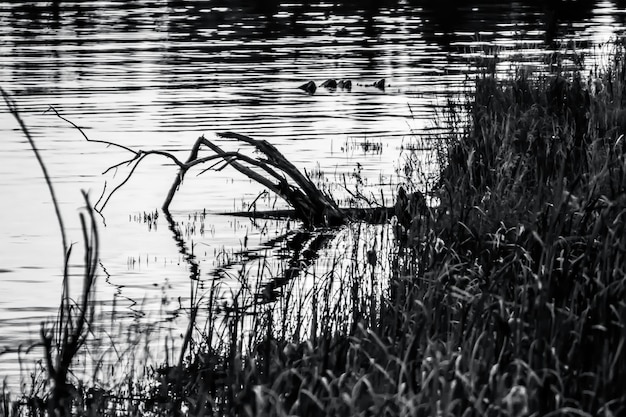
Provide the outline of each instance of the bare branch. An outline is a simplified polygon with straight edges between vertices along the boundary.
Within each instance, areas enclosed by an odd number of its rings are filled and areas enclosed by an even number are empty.
[[[137,159],[134,165],[128,174],[126,178],[111,191],[99,210],[101,211],[105,208],[108,203],[108,202],[115,192],[117,191],[130,180],[130,178],[141,161],[146,155],[144,154]]]
[[[344,221],[345,214],[331,197],[319,189],[306,173],[304,175],[271,144],[265,140],[256,140],[247,136],[231,132],[221,133],[220,137],[237,140],[252,146],[263,156],[255,159],[240,152],[225,151],[202,135],[195,142],[186,161],[182,161],[169,152],[161,150],[134,150],[126,146],[107,141],[89,139],[82,129],[71,121],[60,115],[54,107],[50,107],[50,111],[54,112],[57,116],[79,130],[87,141],[118,147],[132,153],[133,157],[113,165],[105,170],[105,174],[124,165],[131,165],[130,170],[122,182],[115,187],[102,202],[105,195],[104,189],[96,206],[103,202],[96,211],[100,213],[106,206],[113,195],[128,182],[142,160],[149,155],[159,155],[172,161],[179,169],[170,187],[162,207],[166,213],[187,172],[195,166],[212,161],[219,161],[208,168],[201,171],[199,175],[213,169],[218,171],[230,166],[262,185],[282,198],[294,208],[297,215],[308,226],[320,224],[340,223]],[[199,157],[200,148],[204,145],[213,151],[214,155]]]
[[[166,151],[155,150],[143,151],[141,150],[137,152],[143,156],[154,155],[158,155],[163,156],[169,159],[175,163],[179,168],[184,168],[187,164],[180,161],[180,160],[170,153]]]
[[[132,153],[137,154],[137,152],[130,148],[123,145],[112,142],[102,140],[92,139],[88,138],[88,137],[80,127],[70,120],[62,116],[53,106],[49,106],[49,107],[44,114],[51,110],[55,113],[56,116],[63,120],[71,125],[79,131],[86,141],[94,143],[100,143],[105,144],[108,146],[114,146],[125,150]]]
[[[326,198],[317,198],[323,195],[311,180],[304,175],[288,160],[287,160],[277,148],[265,140],[257,140],[245,135],[232,132],[218,133],[218,136],[226,138],[235,139],[251,145],[268,158],[265,162],[281,170],[295,182],[307,195],[316,200],[316,204],[327,205],[334,212],[339,213],[340,209],[332,199]]]
[[[103,170],[103,175],[108,173],[111,169],[116,169],[123,165],[129,165],[137,160],[140,156],[141,155],[137,153],[133,158],[120,162],[111,166],[104,171]]]
[[[163,156],[173,161],[179,168],[184,169],[186,164],[182,162],[177,158],[170,153],[169,152],[156,150],[144,151],[141,150],[136,152],[134,157],[130,159],[120,162],[111,166],[106,169],[103,173],[104,174],[108,173],[111,169],[116,169],[123,165],[132,163],[139,158],[143,159],[145,156],[152,155],[158,155]]]
[[[238,158],[242,155],[237,152],[225,152],[222,154],[212,155],[200,158],[190,162],[185,163],[184,166],[187,170],[197,165],[213,160],[218,160],[218,162],[225,162],[227,163],[230,159],[234,158]],[[217,164],[211,166],[215,166]],[[205,171],[207,170],[202,170]]]
[[[279,181],[279,184],[275,184],[255,171],[237,162],[233,159],[228,162],[234,168],[248,177],[258,182],[288,201],[290,201],[289,197],[285,193],[290,186],[284,177],[282,177],[268,166],[263,164],[258,161],[237,152],[235,156],[236,158],[252,165],[257,166],[263,169]],[[203,143],[210,147],[212,150],[220,155],[227,154],[220,147],[204,139]]]
[[[232,161],[236,160],[240,160],[257,167],[261,168],[277,180],[281,182],[286,180],[286,178],[278,173],[262,161],[256,160],[238,152],[226,152],[212,143],[207,141],[206,144],[213,150],[219,154],[198,159],[186,165],[190,168],[196,165],[215,159],[223,159],[227,165],[232,165]]]

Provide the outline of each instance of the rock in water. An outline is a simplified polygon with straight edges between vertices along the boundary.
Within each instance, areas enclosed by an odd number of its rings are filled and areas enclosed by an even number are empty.
[[[385,90],[385,79],[381,79],[377,81],[373,84],[374,87],[379,89],[383,91]]]
[[[321,84],[321,86],[330,89],[335,89],[337,88],[337,84],[336,80],[332,79],[328,79]]]
[[[303,90],[309,94],[314,94],[317,88],[317,87],[314,81],[308,81],[308,82],[298,87],[298,88]]]
[[[352,83],[351,80],[347,79],[349,80],[340,80],[338,83],[338,87],[345,90],[350,91],[352,87]]]

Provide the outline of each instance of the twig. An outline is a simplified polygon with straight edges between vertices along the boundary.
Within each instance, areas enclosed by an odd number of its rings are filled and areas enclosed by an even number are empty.
[[[104,174],[123,165],[131,165],[134,161],[134,165],[129,173],[122,183],[115,187],[108,196],[100,208],[97,208],[97,204],[101,201],[104,195],[104,190],[94,209],[97,212],[101,215],[103,210],[114,193],[120,189],[130,178],[141,161],[148,155],[157,155],[165,157],[169,159],[177,165],[181,170],[185,170],[189,169],[185,164],[169,152],[158,150],[150,150],[146,151],[142,150],[134,150],[127,146],[112,142],[103,140],[90,139],[83,130],[83,129],[73,122],[60,114],[53,106],[50,106],[46,112],[50,111],[54,112],[56,116],[63,120],[78,130],[86,141],[94,143],[100,143],[109,146],[114,146],[132,153],[134,155],[133,158],[126,160],[108,167],[103,173]]]
[[[49,106],[48,110],[45,111],[44,114],[51,110],[55,113],[55,115],[66,122],[70,124],[80,132],[86,141],[96,143],[100,143],[105,144],[108,146],[114,146],[125,150],[132,153],[137,154],[137,151],[123,145],[107,141],[87,138],[88,137],[80,127],[70,120],[62,116],[53,106]]]
[[[130,180],[130,178],[141,161],[146,155],[144,154],[138,158],[125,179],[119,184],[115,187],[113,189],[109,194],[102,205],[99,210],[102,211],[106,206],[108,202],[115,192],[118,190]]]
[[[107,174],[110,170],[116,169],[123,165],[130,165],[130,164],[138,159],[140,155],[139,154],[135,154],[133,158],[120,162],[109,167],[102,173],[103,175]]]
[[[212,156],[199,159],[188,164],[189,168],[216,158],[224,159],[226,164],[222,169],[226,166],[233,165],[234,160],[239,160],[262,169],[278,181],[281,182],[288,182],[284,175],[281,175],[269,166],[263,162],[249,157],[249,156],[236,152],[226,152],[213,143],[206,141],[205,143],[218,154]]]

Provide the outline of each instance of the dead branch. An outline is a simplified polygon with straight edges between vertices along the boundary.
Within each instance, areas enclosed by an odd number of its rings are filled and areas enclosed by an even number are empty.
[[[188,170],[192,167],[216,158],[221,158],[225,162],[224,166],[213,169],[220,170],[226,166],[230,166],[278,195],[294,208],[297,217],[303,221],[306,226],[314,226],[334,224],[339,224],[345,222],[346,216],[343,210],[339,208],[334,200],[317,188],[314,183],[282,155],[275,147],[265,140],[260,141],[241,134],[226,132],[218,135],[225,138],[240,141],[252,146],[264,156],[257,158],[253,158],[240,152],[226,152],[221,147],[202,136],[197,139],[184,166],[180,166],[179,171],[172,184],[162,207],[164,211],[168,211],[173,198]],[[208,148],[216,154],[199,158],[199,152],[203,145]]]
[[[252,147],[262,155],[256,158],[251,157],[239,151],[233,152],[224,150],[216,144],[202,136],[197,139],[191,149],[187,159],[183,162],[171,153],[163,150],[136,150],[113,142],[89,139],[80,127],[60,114],[54,107],[49,107],[51,112],[77,129],[87,141],[116,147],[132,153],[133,157],[109,167],[104,173],[114,170],[124,165],[130,166],[130,170],[122,182],[112,189],[106,198],[101,197],[102,203],[97,211],[101,212],[115,193],[127,183],[141,162],[149,155],[156,155],[167,158],[178,167],[178,171],[168,191],[162,207],[163,211],[169,214],[169,207],[176,193],[179,189],[188,171],[195,166],[216,160],[223,161],[222,165],[214,164],[207,169],[218,171],[230,166],[284,199],[294,209],[296,216],[308,227],[341,224],[346,221],[347,215],[329,195],[320,190],[308,176],[299,170],[274,146],[265,140],[257,140],[245,135],[229,132],[219,134],[220,137],[235,140]],[[204,146],[214,153],[207,156],[200,156],[200,151]]]
[[[71,125],[79,131],[85,140],[89,142],[106,144],[107,146],[111,146],[120,148],[132,153],[136,154],[137,152],[123,145],[107,141],[100,140],[94,139],[90,139],[84,132],[81,127],[80,127],[70,120],[61,115],[53,106],[49,106],[48,110],[45,111],[44,114],[50,111],[54,112],[56,116]]]
[[[315,199],[317,204],[324,205],[329,204],[331,210],[339,212],[339,208],[333,200],[323,193],[317,187],[308,177],[304,175],[271,144],[265,140],[256,140],[250,137],[244,135],[231,132],[217,134],[221,137],[235,139],[249,144],[253,146],[268,158],[265,162],[285,172],[289,177],[293,179],[296,183],[306,194]]]
[[[346,222],[346,215],[337,205],[334,200],[319,190],[311,180],[306,177],[272,145],[264,140],[259,141],[241,134],[227,132],[218,135],[222,137],[241,141],[252,146],[263,155],[263,158],[253,159],[244,155],[238,155],[237,159],[250,165],[260,168],[272,177],[274,182],[248,167],[236,161],[231,161],[230,165],[250,178],[260,183],[280,196],[292,206],[296,212],[297,217],[301,219],[307,226],[313,226],[339,224]],[[205,139],[199,139],[208,147],[218,154],[224,154],[220,147]]]

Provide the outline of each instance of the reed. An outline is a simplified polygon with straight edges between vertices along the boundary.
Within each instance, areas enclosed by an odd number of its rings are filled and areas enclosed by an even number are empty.
[[[624,242],[623,223],[625,175],[624,135],[626,131],[624,49],[618,43],[606,68],[584,78],[580,73],[540,75],[519,71],[515,79],[501,81],[490,75],[479,78],[468,110],[469,120],[467,127],[440,144],[441,168],[436,194],[440,203],[430,227],[441,244],[422,273],[426,289],[412,287],[406,302],[420,302],[420,309],[402,308],[409,322],[428,313],[432,321],[428,334],[447,347],[441,355],[452,367],[450,376],[441,384],[454,392],[447,400],[452,409],[440,408],[438,412],[478,415],[505,413],[509,415],[575,415],[622,414],[626,405],[618,387],[624,383],[624,277],[622,271]]]
[[[43,402],[49,414],[61,416],[71,415],[74,387],[69,380],[69,376],[73,361],[79,350],[84,344],[88,334],[88,328],[94,313],[93,299],[95,282],[97,274],[98,252],[98,237],[96,224],[87,194],[83,192],[87,214],[81,213],[80,218],[84,242],[83,287],[79,302],[73,301],[70,292],[70,259],[73,246],[67,243],[66,232],[60,208],[52,182],[43,159],[29,130],[21,117],[16,103],[4,90],[0,89],[3,98],[10,112],[14,117],[28,141],[39,165],[48,188],[60,229],[63,252],[63,272],[61,302],[56,320],[52,326],[42,325],[40,334],[44,350],[45,367],[48,381],[51,385]],[[8,413],[8,406],[1,409],[3,414]],[[41,408],[38,403],[34,408]],[[6,398],[3,392],[3,400]]]

